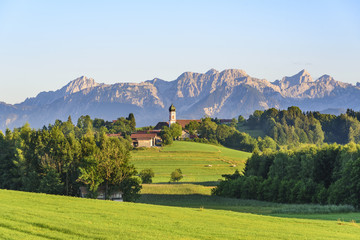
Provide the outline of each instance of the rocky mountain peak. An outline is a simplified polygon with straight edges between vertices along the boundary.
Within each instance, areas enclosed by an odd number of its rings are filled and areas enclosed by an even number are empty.
[[[287,77],[282,78],[282,80],[276,83],[282,88],[280,89],[286,89],[297,85],[301,85],[302,83],[306,83],[313,82],[313,80],[310,74],[304,69],[298,73],[290,77],[285,76]]]
[[[220,74],[225,76],[237,78],[240,77],[245,77],[249,75],[243,70],[239,69],[227,69],[223,71]]]
[[[209,70],[204,74],[209,75],[214,75],[218,73],[220,73],[215,69],[213,68]]]
[[[65,93],[70,94],[78,92],[82,90],[95,87],[101,85],[97,83],[96,83],[94,79],[90,78],[87,78],[86,76],[82,76],[70,82],[65,86],[62,89]]]

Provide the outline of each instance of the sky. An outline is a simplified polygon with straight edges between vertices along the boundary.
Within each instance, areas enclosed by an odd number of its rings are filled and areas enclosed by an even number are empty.
[[[250,76],[273,81],[286,76],[291,76],[305,68],[315,79],[324,74],[332,75],[336,80],[355,84],[360,81],[360,1],[339,0],[335,1],[284,1],[231,0],[213,1],[209,0],[155,1],[64,1],[37,1],[0,0],[0,101],[12,104],[22,102],[28,97],[35,97],[39,92],[59,89],[72,80],[84,75],[95,79],[97,83],[140,82],[158,77],[168,81],[175,80],[181,73],[188,71],[204,73],[212,68],[219,70],[234,68],[245,70]]]

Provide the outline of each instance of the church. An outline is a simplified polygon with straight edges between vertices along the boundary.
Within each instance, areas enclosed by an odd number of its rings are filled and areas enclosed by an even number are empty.
[[[154,129],[157,130],[161,130],[162,128],[162,127],[166,126],[170,127],[172,125],[170,124],[178,123],[183,128],[183,132],[184,132],[185,126],[189,124],[191,121],[195,121],[200,123],[201,121],[202,120],[189,119],[191,120],[177,119],[176,116],[176,109],[174,105],[172,103],[171,106],[169,108],[169,121],[167,122],[160,122],[156,125]]]

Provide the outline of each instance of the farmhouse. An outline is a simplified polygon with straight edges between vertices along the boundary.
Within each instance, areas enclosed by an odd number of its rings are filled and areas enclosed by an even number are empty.
[[[161,138],[159,138],[157,133],[155,132],[151,133],[135,133],[131,134],[131,137],[133,144],[134,147],[151,147],[156,146],[156,142]]]

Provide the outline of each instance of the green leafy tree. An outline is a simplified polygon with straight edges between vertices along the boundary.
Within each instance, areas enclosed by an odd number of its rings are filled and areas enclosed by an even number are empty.
[[[173,137],[171,132],[169,128],[170,127],[164,126],[161,131],[160,134],[162,140],[162,144],[165,145],[171,145],[173,142]]]
[[[82,116],[78,119],[77,126],[84,134],[88,132],[89,131],[93,132],[93,123],[89,115],[85,115],[87,116]]]
[[[41,178],[38,190],[39,192],[51,194],[61,194],[63,191],[63,184],[61,181],[60,176],[56,171],[55,169],[49,168],[51,169],[47,169],[43,175],[43,177]]]
[[[92,191],[96,191],[100,184],[104,184],[105,190],[105,198],[109,198],[112,192],[113,191],[117,190],[121,191],[129,197],[126,199],[134,199],[129,195],[135,195],[132,197],[136,198],[137,192],[133,190],[131,194],[125,191],[132,189],[132,186],[128,186],[124,183],[135,184],[133,189],[138,189],[138,181],[133,179],[137,173],[135,167],[129,162],[130,154],[127,140],[116,138],[108,138],[104,133],[101,139],[99,148],[96,152],[88,167],[81,170],[82,174],[78,179],[88,185]]]
[[[130,113],[128,117],[126,118],[129,122],[130,127],[132,131],[135,131],[136,129],[136,123],[135,118],[133,113]]]
[[[178,139],[182,134],[182,129],[181,125],[177,123],[173,123],[172,125],[171,123],[170,130],[171,135],[174,139]]]
[[[185,129],[189,131],[189,134],[194,135],[195,135],[197,131],[199,128],[200,124],[196,121],[190,121],[189,124],[188,123],[185,127]]]
[[[175,169],[171,174],[170,181],[175,182],[176,182],[180,181],[183,177],[181,169]]]
[[[140,172],[139,176],[144,184],[152,183],[152,179],[155,175],[153,170],[151,168],[149,169],[145,169]]]
[[[203,119],[202,120],[202,121],[199,128],[199,133],[201,138],[205,138],[209,140],[217,139],[216,138],[216,133],[217,125],[215,122],[211,121],[211,118],[207,117]]]

